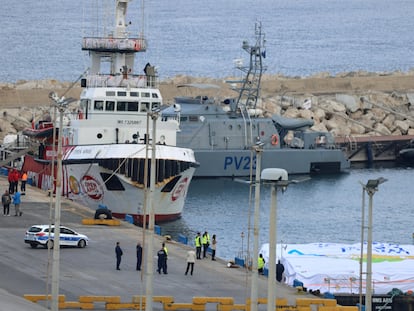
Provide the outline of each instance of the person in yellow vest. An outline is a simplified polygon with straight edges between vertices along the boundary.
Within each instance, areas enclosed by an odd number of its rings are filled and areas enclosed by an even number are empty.
[[[262,254],[259,254],[258,263],[258,272],[259,274],[263,274],[264,270],[265,263],[265,259],[264,259]]]
[[[166,243],[162,243],[162,247],[165,253],[164,271],[164,274],[168,274],[167,271],[167,264],[168,254],[168,250],[165,244]]]
[[[210,237],[207,231],[205,231],[202,237],[203,253],[203,258],[206,258],[208,248],[210,244]]]
[[[196,237],[195,238],[196,253],[196,257],[197,259],[201,259],[201,245],[202,245],[201,241],[201,237],[200,232],[198,232]]]
[[[23,172],[22,176],[21,177],[21,191],[22,195],[25,195],[26,187],[27,180],[28,176],[26,172]]]

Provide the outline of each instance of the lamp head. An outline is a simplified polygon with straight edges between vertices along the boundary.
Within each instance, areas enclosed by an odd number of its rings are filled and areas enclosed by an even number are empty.
[[[261,180],[270,182],[283,181],[288,181],[288,174],[286,170],[278,168],[267,168],[263,170],[261,174]]]
[[[377,179],[373,179],[369,180],[368,181],[366,185],[367,188],[374,189],[376,188],[381,184],[387,181],[388,180],[382,177],[381,177]]]

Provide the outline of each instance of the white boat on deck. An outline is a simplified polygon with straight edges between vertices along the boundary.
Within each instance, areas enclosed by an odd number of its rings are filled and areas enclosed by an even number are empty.
[[[148,63],[144,75],[133,74],[135,53],[146,51],[146,41],[142,35],[131,39],[126,21],[127,7],[130,0],[117,0],[115,8],[115,31],[100,37],[83,38],[82,50],[88,51],[91,59],[91,67],[80,83],[84,89],[76,106],[71,106],[62,111],[63,115],[56,118],[64,120],[60,137],[53,139],[53,132],[57,133],[55,122],[41,119],[36,128],[24,130],[24,134],[41,143],[38,154],[34,155],[26,155],[23,167],[35,185],[45,190],[54,189],[54,182],[52,166],[56,163],[56,144],[61,139],[63,154],[62,158],[63,174],[62,195],[96,209],[103,205],[109,208],[115,216],[122,217],[126,214],[132,215],[140,223],[145,212],[146,191],[150,185],[152,147],[155,147],[155,188],[153,192],[153,203],[156,222],[175,220],[180,217],[191,180],[197,165],[192,149],[176,147],[176,134],[180,125],[175,121],[165,121],[159,112],[162,102],[155,69]],[[104,68],[108,68],[109,61],[109,72],[103,75]],[[55,94],[51,96],[55,101],[59,101]]]

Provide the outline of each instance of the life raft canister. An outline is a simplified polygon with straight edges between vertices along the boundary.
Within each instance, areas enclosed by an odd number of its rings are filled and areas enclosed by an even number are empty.
[[[83,111],[82,110],[78,110],[78,119],[82,120],[84,117]]]
[[[271,144],[275,146],[276,145],[278,144],[278,136],[277,134],[273,134],[271,137]]]

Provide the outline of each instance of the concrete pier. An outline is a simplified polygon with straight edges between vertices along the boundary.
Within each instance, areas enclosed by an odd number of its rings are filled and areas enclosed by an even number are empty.
[[[138,241],[143,242],[143,229],[121,220],[120,226],[82,225],[82,219],[93,218],[93,211],[63,198],[62,205],[61,224],[87,235],[90,239],[89,245],[84,249],[74,248],[60,248],[60,294],[65,295],[66,301],[78,301],[79,296],[120,296],[122,301],[131,301],[132,297],[138,295],[145,295],[144,280],[145,263],[142,271],[136,271],[136,257],[135,248]],[[27,186],[26,196],[22,196],[21,210],[24,214],[20,217],[0,215],[0,245],[2,252],[0,270],[0,286],[6,293],[0,292],[2,303],[7,294],[10,307],[16,300],[16,307],[20,300],[19,310],[36,310],[20,306],[25,294],[45,295],[50,293],[51,271],[52,251],[48,256],[48,250],[41,247],[34,249],[24,242],[25,231],[31,226],[37,224],[48,224],[50,216],[51,198],[44,192],[34,187]],[[167,241],[168,255],[168,275],[159,274],[154,270],[154,296],[172,296],[177,303],[192,303],[193,297],[232,297],[235,304],[244,304],[250,295],[250,271],[242,268],[227,268],[227,262],[219,259],[213,261],[209,258],[199,260],[195,263],[194,276],[184,275],[186,267],[186,254],[190,247],[174,241]],[[276,297],[286,299],[288,303],[294,305],[297,298],[306,295],[289,286],[278,284],[276,291]],[[119,240],[124,253],[120,271],[115,270],[115,244]],[[265,297],[267,281],[264,276],[260,276],[259,285],[259,297]],[[0,188],[3,194],[8,187],[7,177],[0,176]],[[160,236],[155,236],[155,250],[159,249],[164,238]],[[161,310],[162,304],[154,304],[154,308]],[[14,207],[12,203],[10,215],[14,215]],[[154,262],[156,268],[156,253],[154,253]]]

